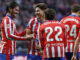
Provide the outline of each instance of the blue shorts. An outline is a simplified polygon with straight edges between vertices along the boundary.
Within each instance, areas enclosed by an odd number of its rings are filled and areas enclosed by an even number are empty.
[[[71,60],[71,59],[73,55],[73,53],[72,52],[69,52],[65,53],[65,55],[67,60]],[[77,53],[77,60],[79,60],[79,53]]]
[[[27,59],[30,60],[42,60],[42,56],[38,56],[29,54],[27,54]]]
[[[66,59],[61,57],[58,57],[54,58],[46,58],[43,60],[64,60]]]
[[[0,60],[6,60],[6,54],[1,54],[0,52]],[[10,60],[12,60],[14,57],[14,55],[10,55]]]

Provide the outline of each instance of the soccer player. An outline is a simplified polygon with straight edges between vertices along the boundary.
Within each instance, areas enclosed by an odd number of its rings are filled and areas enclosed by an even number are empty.
[[[43,52],[43,56],[44,60],[65,60],[64,55],[65,52],[64,49],[66,46],[66,41],[67,43],[66,39],[66,35],[65,32],[66,34],[65,25],[64,24],[59,22],[60,21],[55,20],[56,13],[55,10],[51,9],[46,9],[45,14],[45,18],[49,21],[47,21],[40,26],[39,31],[39,37],[41,44],[41,45]]]
[[[31,18],[28,24],[26,31],[26,35],[32,34],[33,32],[35,39],[36,37],[35,41],[32,41],[29,43],[28,54],[27,56],[31,58],[31,60],[42,60],[40,53],[38,53],[37,48],[36,50],[37,46],[40,46],[39,39],[38,34],[39,36],[39,28],[41,24],[45,21],[45,16],[44,12],[47,8],[46,4],[42,3],[38,3],[40,4],[36,4],[35,7],[35,11],[36,17]]]
[[[66,55],[67,60],[71,60],[71,58],[73,54],[73,50],[75,41],[78,35],[80,27],[80,18],[78,17],[80,12],[80,5],[73,5],[71,8],[71,13],[72,11],[71,15],[68,16],[62,19],[62,20],[60,21],[64,23],[67,30],[67,34],[68,32],[67,37],[67,46],[65,50],[66,51],[65,55]],[[77,59],[79,59],[79,53],[77,53]],[[79,51],[77,52],[80,52],[80,48]]]
[[[33,39],[33,36],[31,35],[27,35],[27,37],[22,37],[23,35],[26,31],[23,32],[19,34],[18,33],[16,30],[16,26],[14,21],[16,17],[19,13],[19,7],[17,3],[15,2],[11,2],[7,5],[6,10],[7,14],[6,15],[3,19],[1,25],[2,39],[1,43],[3,43],[1,49],[0,48],[0,53],[5,54],[7,55],[6,59],[8,60],[12,59],[12,57],[11,59],[12,55],[14,55],[15,51],[15,40],[29,40]],[[1,58],[1,57],[0,55],[0,60],[1,60],[4,59],[2,56],[2,59]],[[10,56],[11,54],[11,57]]]

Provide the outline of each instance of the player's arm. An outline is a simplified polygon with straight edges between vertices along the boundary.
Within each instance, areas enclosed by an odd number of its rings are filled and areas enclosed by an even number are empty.
[[[30,21],[28,23],[26,30],[26,36],[32,34],[33,25],[34,21],[34,18],[30,19]]]
[[[79,42],[80,38],[80,32],[75,42],[74,48],[73,55],[71,60],[77,60],[76,56],[78,49],[80,41]]]
[[[22,36],[26,35],[26,30],[24,30],[20,33],[19,34],[16,30],[16,35],[18,36]]]
[[[4,28],[6,35],[7,38],[13,40],[28,40],[33,38],[33,37],[28,35],[27,37],[22,37],[14,35],[13,30],[12,32],[11,28],[13,24],[14,23],[6,23],[8,22],[12,22],[9,20],[5,20],[4,23]],[[15,34],[16,32],[16,27],[15,26],[13,27]]]

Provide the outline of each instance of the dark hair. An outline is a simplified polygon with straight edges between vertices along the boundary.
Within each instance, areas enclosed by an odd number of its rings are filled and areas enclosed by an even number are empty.
[[[35,8],[39,7],[42,11],[43,10],[47,9],[47,5],[44,3],[39,3],[35,5]]]
[[[17,6],[19,6],[15,1],[13,2],[8,3],[6,8],[6,12],[9,12],[9,8],[13,9]]]
[[[55,19],[56,13],[57,12],[53,9],[48,8],[48,9],[45,10],[45,17],[47,20],[51,20]]]
[[[71,10],[72,12],[76,12],[80,11],[80,5],[76,4],[74,5],[72,5]]]

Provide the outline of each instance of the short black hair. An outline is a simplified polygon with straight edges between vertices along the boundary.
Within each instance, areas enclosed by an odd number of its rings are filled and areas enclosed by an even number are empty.
[[[47,20],[51,20],[55,19],[56,13],[56,11],[54,9],[48,8],[45,10],[45,17]]]
[[[47,5],[44,3],[39,3],[35,5],[35,8],[39,7],[42,11],[43,10],[47,9]]]
[[[72,12],[76,12],[80,11],[80,5],[78,4],[74,4],[73,6],[72,4],[71,10]]]
[[[13,2],[9,2],[7,5],[6,10],[6,12],[9,12],[9,8],[13,9],[17,6],[19,6],[14,0]]]

